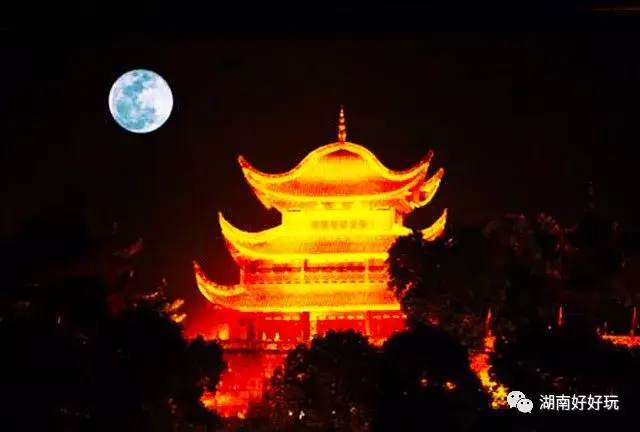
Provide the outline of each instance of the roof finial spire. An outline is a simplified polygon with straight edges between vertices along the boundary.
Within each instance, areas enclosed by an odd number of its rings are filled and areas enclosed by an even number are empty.
[[[344,106],[342,105],[341,104],[339,116],[338,135],[338,140],[341,144],[342,143],[346,142],[346,122],[344,112]]]

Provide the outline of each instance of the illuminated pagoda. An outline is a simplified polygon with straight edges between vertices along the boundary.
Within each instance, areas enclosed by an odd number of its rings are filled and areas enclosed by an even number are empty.
[[[297,344],[329,330],[354,329],[376,340],[386,339],[393,331],[403,328],[404,320],[398,303],[387,287],[386,252],[398,236],[408,235],[412,231],[403,225],[404,215],[431,202],[439,186],[445,170],[440,169],[431,177],[426,176],[434,153],[430,152],[418,164],[406,170],[394,171],[387,168],[367,148],[347,141],[344,111],[340,109],[338,141],[313,150],[292,170],[277,175],[261,172],[240,156],[239,163],[246,179],[256,196],[267,209],[276,208],[282,215],[281,225],[259,232],[246,232],[235,227],[219,213],[221,230],[229,251],[239,267],[239,284],[231,286],[218,285],[206,276],[197,261],[194,265],[198,289],[216,308],[207,319],[208,335],[227,343],[248,346]],[[442,234],[446,223],[446,209],[435,223],[422,231],[424,238],[430,241]]]

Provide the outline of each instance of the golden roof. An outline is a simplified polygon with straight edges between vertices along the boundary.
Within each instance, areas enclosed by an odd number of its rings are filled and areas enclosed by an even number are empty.
[[[391,290],[387,290],[386,283],[356,283],[308,284],[290,287],[285,290],[278,286],[253,286],[249,287],[235,286],[221,286],[208,279],[198,264],[194,263],[196,278],[199,290],[211,302],[220,306],[244,312],[287,312],[320,311],[324,312],[367,311],[379,311],[401,310]]]
[[[367,259],[386,259],[388,249],[398,237],[410,234],[412,229],[399,225],[393,225],[390,231],[369,230],[361,231],[312,231],[306,228],[297,229],[283,225],[260,232],[254,233],[243,231],[230,224],[220,212],[219,219],[222,233],[230,252],[236,260],[265,260],[277,262],[289,262],[302,259],[324,261],[361,261]],[[442,234],[446,224],[447,212],[446,209],[435,223],[422,231],[423,237],[428,240],[432,240]]]
[[[432,198],[444,174],[444,169],[438,170],[430,180],[425,179],[434,152],[429,152],[418,164],[406,170],[400,171],[393,171],[387,168],[365,147],[350,142],[336,142],[318,148],[305,157],[297,166],[288,172],[276,174],[265,173],[255,168],[243,157],[239,156],[239,163],[246,179],[261,202],[268,208],[275,207],[281,210],[304,203],[329,202],[387,202],[397,200],[407,201],[405,213],[413,208],[424,205]]]

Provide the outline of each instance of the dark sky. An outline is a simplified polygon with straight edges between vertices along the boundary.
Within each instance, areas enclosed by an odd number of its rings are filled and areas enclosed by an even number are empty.
[[[391,26],[377,14],[377,25],[410,31],[381,33],[354,11],[339,23],[350,26],[347,34],[328,24],[325,32],[243,32],[248,26],[211,32],[187,32],[191,17],[182,16],[171,29],[117,33],[85,28],[75,31],[6,27],[2,33],[3,128],[1,169],[2,233],[41,212],[79,202],[101,220],[113,220],[146,238],[145,272],[151,280],[164,276],[186,297],[198,299],[190,269],[191,259],[201,260],[209,272],[225,281],[234,278],[216,222],[219,209],[237,226],[249,230],[264,229],[278,222],[278,216],[263,209],[244,181],[235,157],[241,154],[263,171],[278,172],[290,169],[312,149],[335,140],[338,106],[346,106],[349,140],[368,146],[389,168],[402,169],[414,164],[431,148],[437,153],[433,165],[447,169],[444,183],[430,209],[417,212],[408,222],[418,228],[425,225],[446,206],[457,225],[481,225],[491,216],[507,211],[546,211],[567,222],[577,217],[583,206],[587,180],[594,180],[601,205],[626,225],[637,227],[640,214],[638,202],[638,102],[640,95],[639,37],[610,16],[591,17],[578,26],[540,25],[519,29],[516,21],[507,28],[468,29],[451,17],[451,28],[441,24],[428,30],[414,21],[405,27],[399,13]],[[133,68],[148,68],[161,74],[172,87],[176,106],[167,124],[151,135],[133,135],[119,128],[108,113],[107,96],[114,79]]]

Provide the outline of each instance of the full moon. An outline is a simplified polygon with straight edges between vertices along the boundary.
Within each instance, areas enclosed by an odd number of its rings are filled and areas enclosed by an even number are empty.
[[[156,130],[162,126],[170,116],[173,106],[173,97],[170,87],[162,77],[153,71],[141,69],[137,69],[128,72],[119,77],[111,88],[108,101],[110,111],[115,121],[123,128],[134,133],[148,133]]]

